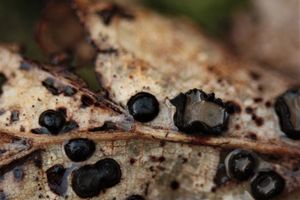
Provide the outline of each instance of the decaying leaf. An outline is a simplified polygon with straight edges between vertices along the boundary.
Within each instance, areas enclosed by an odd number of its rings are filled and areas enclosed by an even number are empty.
[[[236,58],[226,54],[226,50],[201,34],[192,23],[180,19],[172,20],[134,5],[125,5],[99,1],[74,0],[71,4],[86,33],[97,52],[95,70],[103,87],[109,95],[103,96],[89,91],[81,81],[62,67],[50,66],[28,60],[9,48],[0,46],[0,73],[1,77],[0,116],[0,131],[1,135],[0,150],[0,199],[135,199],[225,199],[261,199],[274,198],[297,199],[300,183],[299,168],[300,160],[298,116],[299,89],[287,90],[295,84],[286,77],[250,64],[239,62]],[[242,171],[246,178],[239,177],[234,169]],[[232,159],[236,152],[240,157]]]

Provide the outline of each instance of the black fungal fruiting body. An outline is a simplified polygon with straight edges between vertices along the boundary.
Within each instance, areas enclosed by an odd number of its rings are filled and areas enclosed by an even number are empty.
[[[67,142],[64,146],[64,148],[65,152],[69,159],[75,162],[79,162],[84,161],[91,157],[95,151],[95,144],[92,140],[81,138],[77,138],[79,139],[73,139]]]
[[[66,121],[65,117],[61,112],[53,110],[46,110],[40,115],[39,120],[39,124],[43,127],[47,128],[49,131],[51,133],[55,135],[59,133],[63,127],[65,125]]]
[[[159,111],[159,103],[156,98],[152,94],[144,92],[140,92],[130,98],[127,104],[128,109],[130,114],[132,115],[134,119],[140,122],[147,122],[151,121],[158,115]]]
[[[78,169],[73,172],[72,181],[72,187],[74,191],[79,197],[83,198],[87,198],[97,196],[103,190],[114,186],[120,182],[122,173],[121,172],[120,166],[114,159],[106,158],[99,161],[93,165],[86,165]]]
[[[176,107],[176,111],[173,119],[175,124],[180,131],[190,134],[209,134],[218,135],[227,129],[228,122],[229,118],[229,114],[224,104],[221,99],[215,97],[214,93],[207,94],[201,90],[196,89],[192,89],[184,94],[181,93],[170,101]]]
[[[42,81],[42,85],[49,91],[54,95],[59,95],[63,93],[65,96],[70,97],[76,94],[77,93],[77,89],[71,86],[60,84],[62,83],[57,82],[54,78],[50,77],[47,77],[46,79]]]
[[[127,196],[126,200],[144,200],[146,199],[142,196],[140,195],[132,195],[128,197]]]
[[[66,185],[62,185],[64,176],[66,171],[66,170],[62,165],[58,164],[53,166],[46,171],[48,185],[51,191],[61,196],[65,193],[67,189]]]
[[[119,164],[113,159],[109,158],[105,158],[97,162],[95,165],[97,168],[99,172],[99,176],[101,177],[101,183],[104,188],[108,188],[113,186],[120,182],[121,176],[121,170]]]
[[[273,171],[269,170],[263,170],[259,172],[258,172],[251,182],[251,193],[254,198],[258,200],[267,200],[275,197],[281,194],[283,191],[285,187],[285,181],[280,175]]]
[[[101,189],[100,177],[99,177],[97,168],[91,165],[86,165],[73,172],[72,183],[72,187],[74,191],[79,197],[84,198],[92,197],[97,196],[100,192],[102,188]]]
[[[252,152],[251,152],[244,150],[236,149],[227,155],[226,159],[226,170],[229,176],[237,180],[241,181],[249,179],[254,173],[255,170],[257,166],[257,160]]]
[[[277,99],[275,103],[275,110],[279,118],[281,129],[286,135],[288,137],[292,139],[300,139],[300,89],[290,89],[280,96]]]

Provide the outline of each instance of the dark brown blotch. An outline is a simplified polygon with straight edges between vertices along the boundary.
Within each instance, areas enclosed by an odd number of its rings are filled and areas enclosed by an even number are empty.
[[[3,92],[3,89],[2,88],[4,84],[5,84],[7,80],[6,76],[2,73],[0,73],[0,94],[4,93]]]
[[[249,75],[251,78],[252,79],[256,81],[260,80],[261,79],[261,75],[258,73],[254,71],[250,71],[249,74]]]
[[[226,101],[225,107],[228,113],[231,114],[239,113],[241,112],[241,108],[239,104],[233,101],[228,101],[227,103]]]
[[[252,114],[254,111],[254,109],[252,107],[248,106],[245,108],[245,112],[248,114]]]
[[[134,158],[130,158],[129,162],[130,162],[131,165],[134,165],[136,161],[136,159]]]
[[[119,17],[128,20],[133,20],[134,18],[134,17],[131,13],[127,12],[124,8],[116,4],[110,4],[105,8],[97,12],[97,13],[100,17],[104,25],[105,23],[106,27],[108,25],[111,23],[114,17]]]
[[[105,49],[99,49],[98,52],[102,54],[113,54],[118,55],[118,50],[114,48],[109,48]]]
[[[264,119],[261,117],[256,116],[258,115],[253,114],[252,116],[252,120],[254,120],[255,124],[260,127],[261,126],[264,124]]]
[[[257,135],[255,133],[251,132],[249,132],[245,137],[251,140],[256,141],[257,139]]]
[[[87,95],[82,95],[81,98],[81,104],[82,102],[81,107],[84,108],[88,107],[94,104],[95,102],[93,98]]]

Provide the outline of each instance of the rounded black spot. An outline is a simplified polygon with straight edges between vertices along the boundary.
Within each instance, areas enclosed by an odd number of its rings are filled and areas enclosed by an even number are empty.
[[[61,196],[67,191],[67,184],[63,184],[63,181],[66,170],[60,163],[49,168],[46,172],[48,185],[51,191]]]
[[[92,165],[86,165],[82,167],[74,171],[73,170],[72,182],[71,184],[74,191],[79,197],[83,198],[87,198],[97,196],[103,188],[101,185],[98,168],[96,168]]]
[[[286,92],[277,98],[277,99],[275,103],[275,110],[279,118],[281,129],[286,135],[288,137],[294,139],[300,139],[300,90],[298,89],[291,89]]]
[[[251,182],[251,193],[254,198],[259,200],[263,200],[270,199],[282,193],[285,187],[285,180],[277,173],[273,171],[269,170],[265,170],[257,173],[257,174],[253,179]]]
[[[176,111],[173,119],[175,124],[180,131],[191,134],[212,134],[216,135],[220,134],[227,129],[228,122],[229,118],[229,113],[221,99],[215,97],[214,93],[207,94],[201,90],[193,89],[184,94],[181,93],[170,101],[176,107]]]
[[[145,200],[145,198],[143,196],[135,194],[136,195],[132,195],[126,198],[126,200]]]
[[[73,139],[69,141],[64,146],[64,148],[65,152],[69,159],[75,162],[79,162],[84,161],[91,157],[92,155],[95,151],[95,144],[92,140],[81,138],[77,139]]]
[[[47,128],[52,134],[58,134],[63,127],[66,121],[65,117],[64,116],[61,112],[53,110],[46,110],[40,115],[39,120],[39,124],[43,127]]]
[[[109,158],[105,158],[97,162],[95,165],[97,168],[99,172],[99,176],[101,177],[101,183],[103,187],[108,188],[113,186],[119,183],[121,179],[122,174],[121,172],[120,165],[113,159]]]
[[[172,190],[177,190],[180,186],[179,182],[175,180],[173,180],[172,182],[171,180],[170,186]]]
[[[134,119],[140,122],[148,122],[152,120],[158,115],[159,111],[159,103],[155,97],[151,94],[144,92],[140,92],[130,98],[127,104],[130,113],[134,118]]]
[[[245,150],[236,149],[227,155],[226,159],[226,170],[229,176],[236,179],[241,181],[249,179],[254,173],[255,168],[256,170],[257,165],[257,161],[253,153],[249,152]]]

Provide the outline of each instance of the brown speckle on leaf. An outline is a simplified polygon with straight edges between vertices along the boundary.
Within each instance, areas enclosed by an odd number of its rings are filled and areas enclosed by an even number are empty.
[[[130,161],[129,161],[131,165],[134,165],[136,161],[136,159],[132,158],[130,158]]]
[[[257,135],[255,133],[251,132],[249,132],[245,137],[252,140],[257,140]]]
[[[248,107],[245,108],[245,112],[248,114],[252,114],[254,111],[254,109],[253,108],[248,106]]]
[[[259,103],[263,101],[263,98],[259,97],[255,98],[254,97],[254,102],[257,103]]]
[[[264,123],[264,119],[255,115],[254,113],[252,116],[252,118],[255,122],[257,126],[262,126]]]
[[[249,74],[252,79],[257,81],[258,80],[261,78],[261,75],[256,72],[252,71],[250,71]]]

